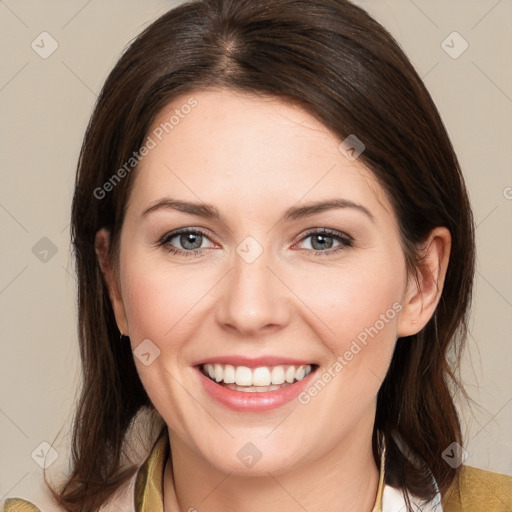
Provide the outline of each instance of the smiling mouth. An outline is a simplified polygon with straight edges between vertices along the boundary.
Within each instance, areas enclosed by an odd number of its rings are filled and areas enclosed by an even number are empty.
[[[245,392],[266,392],[281,389],[299,382],[318,368],[318,364],[298,365],[287,365],[265,366],[252,369],[246,366],[237,366],[216,363],[214,364],[203,364],[198,367],[201,372],[208,378],[219,385],[233,390]]]

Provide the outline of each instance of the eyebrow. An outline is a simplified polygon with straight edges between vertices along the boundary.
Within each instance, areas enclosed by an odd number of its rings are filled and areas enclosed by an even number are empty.
[[[346,199],[336,198],[315,202],[311,202],[298,206],[293,206],[284,211],[281,222],[293,221],[320,213],[326,211],[337,209],[351,208],[359,211],[366,215],[371,221],[375,223],[375,216],[364,206]],[[223,217],[220,212],[215,206],[205,203],[198,203],[179,200],[169,197],[161,198],[142,212],[143,217],[152,212],[163,209],[166,210],[172,210],[194,215],[205,218],[217,220],[225,222]]]

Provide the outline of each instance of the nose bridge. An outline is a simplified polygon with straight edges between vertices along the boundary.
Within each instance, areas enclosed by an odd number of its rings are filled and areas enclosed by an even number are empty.
[[[220,323],[231,326],[240,332],[249,333],[255,333],[259,330],[269,326],[283,326],[288,320],[288,303],[286,295],[286,288],[276,276],[272,267],[276,266],[270,250],[263,247],[254,237],[249,236],[239,244],[233,257],[233,267],[227,278],[225,286],[225,292],[222,299],[222,305],[219,309],[217,318]]]

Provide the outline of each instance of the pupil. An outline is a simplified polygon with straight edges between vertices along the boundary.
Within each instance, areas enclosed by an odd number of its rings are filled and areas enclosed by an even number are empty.
[[[180,242],[182,243],[183,247],[190,249],[195,249],[199,248],[201,244],[200,241],[200,237],[203,235],[199,235],[192,233],[187,233],[183,235],[182,234]],[[196,245],[194,247],[194,238],[196,238],[195,243],[196,241]],[[191,243],[192,247],[188,246],[189,243]],[[198,239],[199,240],[199,244],[197,244]]]
[[[322,235],[315,235],[317,236],[313,237],[313,242],[312,244],[314,248],[319,248],[321,249],[330,248],[332,244],[332,238],[328,236]],[[315,244],[317,239],[324,241],[317,247],[315,247]],[[331,244],[327,244],[325,241],[330,238],[331,238]]]

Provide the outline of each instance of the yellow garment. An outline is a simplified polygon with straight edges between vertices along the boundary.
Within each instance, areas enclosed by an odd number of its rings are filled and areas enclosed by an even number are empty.
[[[512,476],[492,472],[469,466],[463,466],[461,475],[459,488],[454,484],[442,497],[443,512],[512,512]],[[152,450],[148,457],[137,473],[134,490],[135,512],[163,512],[163,476],[165,465],[169,455],[169,445],[167,429],[163,429]],[[18,498],[9,498],[4,505],[3,512],[41,512],[37,507],[25,500]],[[381,459],[379,483],[376,499],[372,512],[387,512],[381,508],[384,485],[384,467],[385,455]],[[178,510],[175,496],[171,496],[169,500],[171,509]]]
[[[484,470],[469,466],[463,465],[462,470],[459,489],[455,484],[451,486],[442,498],[442,505],[445,512],[512,512],[512,476]]]
[[[20,498],[8,498],[3,505],[2,512],[41,512],[39,508],[27,501]]]

